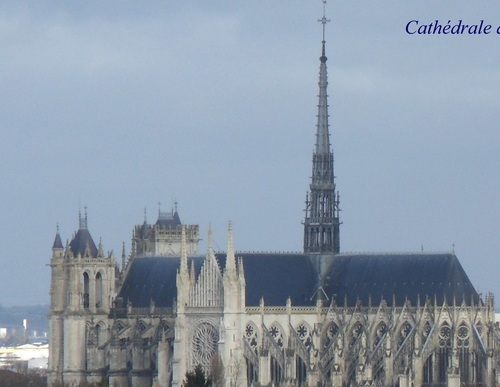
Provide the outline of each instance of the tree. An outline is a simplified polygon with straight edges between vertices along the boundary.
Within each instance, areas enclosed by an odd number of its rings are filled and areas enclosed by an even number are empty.
[[[185,379],[182,385],[184,387],[210,387],[212,383],[211,379],[206,377],[202,367],[199,363],[192,372],[186,372]]]
[[[244,361],[241,357],[237,359],[233,359],[233,360],[230,364],[229,370],[229,374],[228,376],[230,384],[231,387],[235,387],[239,386],[240,382],[239,379],[241,378],[243,370],[244,365]]]
[[[219,354],[215,354],[211,359],[210,370],[210,376],[212,380],[214,387],[223,387],[225,384],[225,370],[223,360]]]

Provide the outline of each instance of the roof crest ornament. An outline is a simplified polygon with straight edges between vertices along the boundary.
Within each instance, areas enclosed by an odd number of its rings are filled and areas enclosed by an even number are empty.
[[[79,210],[79,229],[87,229],[87,223],[88,219],[87,212],[87,206],[85,206],[84,209],[84,217],[82,218],[81,210]]]

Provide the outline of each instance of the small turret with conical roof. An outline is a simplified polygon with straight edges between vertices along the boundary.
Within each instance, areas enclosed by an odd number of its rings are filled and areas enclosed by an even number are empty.
[[[54,241],[52,248],[53,253],[53,257],[61,257],[62,259],[64,248],[60,235],[59,229],[59,225],[57,225],[57,229]]]

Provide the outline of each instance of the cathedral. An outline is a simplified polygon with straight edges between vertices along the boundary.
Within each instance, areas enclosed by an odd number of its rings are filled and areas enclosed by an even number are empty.
[[[79,215],[79,228],[70,241],[64,246],[58,229],[52,248],[50,298],[50,351],[48,377],[50,386],[107,385],[117,387],[182,386],[186,373],[200,365],[216,386],[243,386],[494,386],[500,383],[499,331],[496,325],[493,296],[480,297],[454,254],[401,253],[353,254],[341,251],[340,243],[339,196],[334,178],[334,159],[330,142],[327,85],[327,63],[325,33],[326,18],[323,14],[323,35],[319,68],[319,89],[315,147],[312,160],[312,171],[303,224],[303,253],[239,253],[234,250],[232,224],[228,224],[227,249],[223,254],[214,252],[211,231],[208,236],[208,248],[205,254],[198,254],[199,226],[182,223],[176,207],[170,212],[159,212],[157,222],[149,225],[147,220],[133,228],[131,254],[126,258],[124,246],[120,261],[112,254],[104,254],[102,244],[96,244],[88,228],[87,212]]]

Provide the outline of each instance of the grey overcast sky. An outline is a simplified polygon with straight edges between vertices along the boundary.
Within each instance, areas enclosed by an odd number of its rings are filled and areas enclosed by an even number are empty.
[[[205,252],[207,225],[212,224],[215,248],[225,250],[228,220],[234,223],[236,249],[243,251],[301,251],[304,197],[308,188],[315,129],[321,32],[322,4],[320,0],[172,1],[72,1],[36,0],[0,2],[0,214],[0,303],[7,306],[49,303],[50,256],[57,223],[64,242],[78,229],[78,208],[88,207],[89,230],[97,243],[101,237],[105,251],[113,249],[119,258],[123,240],[128,254],[133,225],[142,223],[146,206],[148,222],[156,222],[159,204],[168,211],[176,198],[182,222],[199,224],[204,239],[199,250]],[[499,1],[445,0],[338,0],[327,3],[328,24],[326,34],[329,78],[330,120],[338,189],[341,195],[341,249],[346,252],[452,251],[452,247],[478,291],[500,293],[499,269],[500,115],[500,36],[495,32],[500,23]],[[407,35],[404,27],[411,19],[427,25],[436,21],[492,24],[490,35]]]

